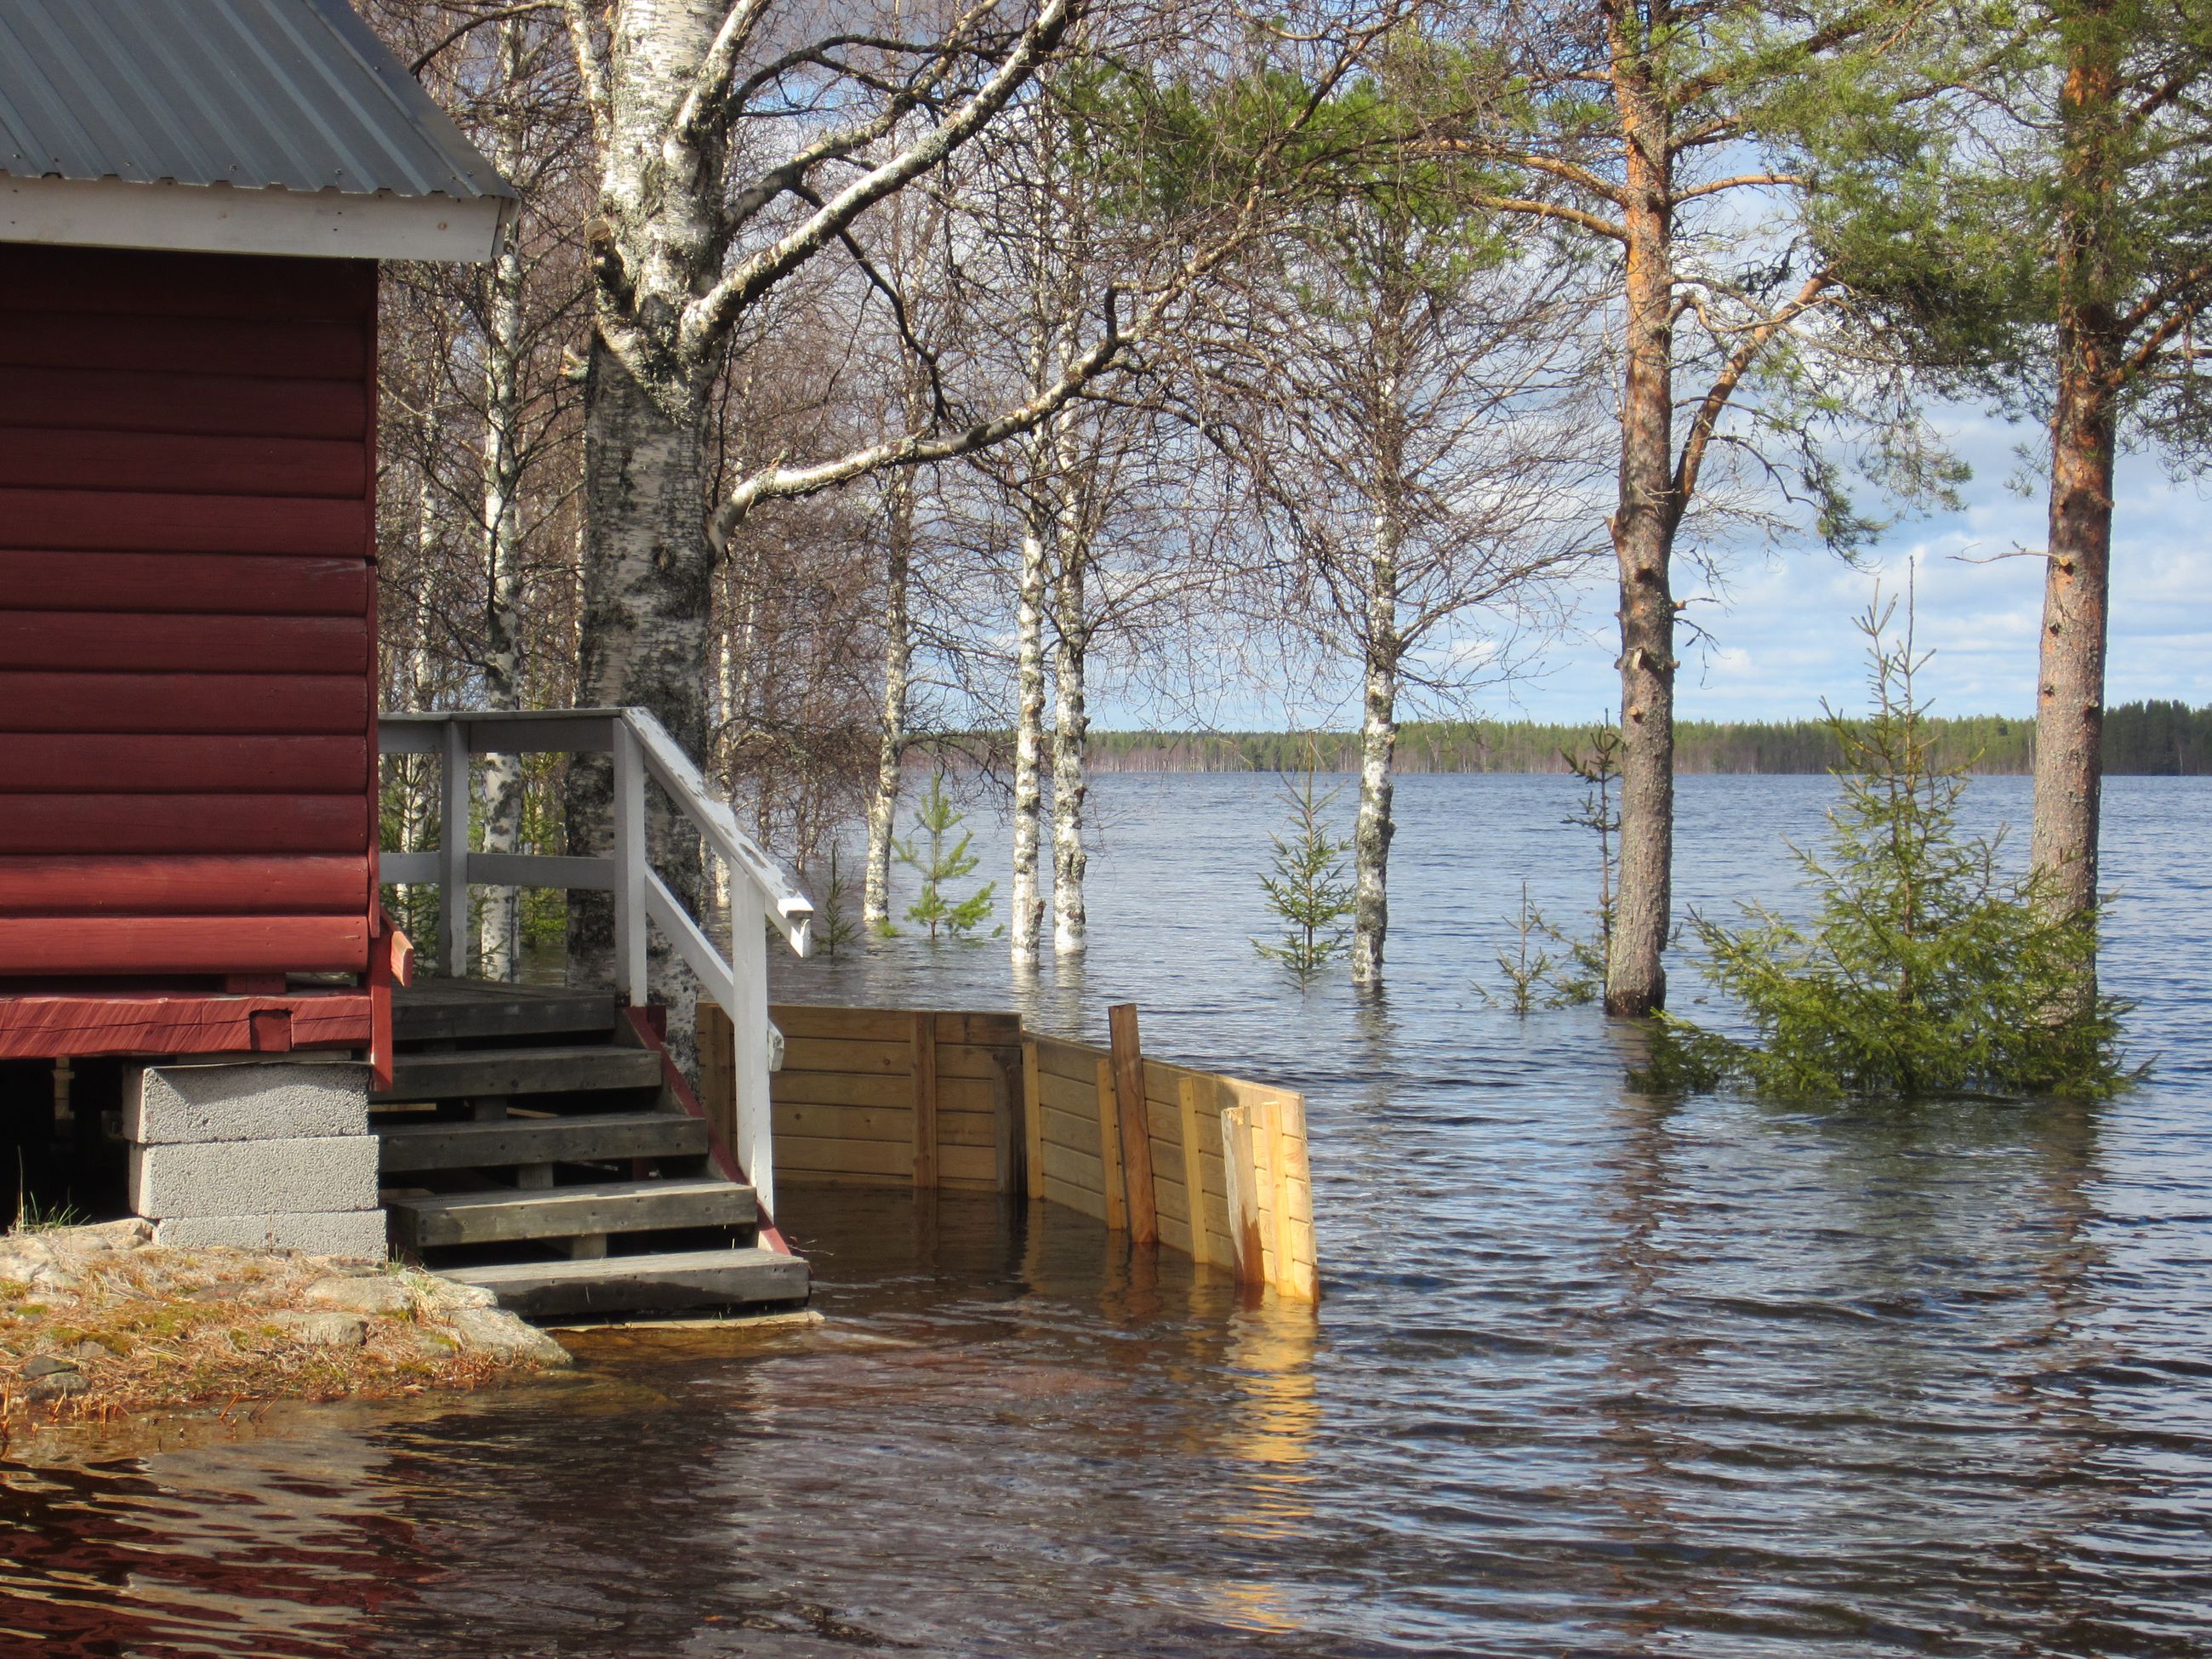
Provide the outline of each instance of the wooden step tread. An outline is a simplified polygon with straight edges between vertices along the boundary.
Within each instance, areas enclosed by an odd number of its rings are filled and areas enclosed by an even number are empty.
[[[520,1037],[607,1031],[615,1029],[618,1012],[616,998],[609,993],[494,984],[483,981],[428,980],[396,990],[393,1001],[393,1036],[399,1043],[499,1036]]]
[[[624,1181],[526,1189],[502,1188],[457,1194],[394,1196],[386,1202],[396,1239],[404,1248],[425,1249],[692,1227],[752,1227],[759,1212],[753,1188],[714,1176],[641,1181]]]
[[[372,1104],[522,1095],[538,1095],[658,1087],[662,1079],[661,1056],[647,1049],[604,1045],[548,1045],[434,1053],[402,1054],[395,1056],[393,1087],[372,1096]]]
[[[758,1247],[637,1255],[615,1255],[588,1261],[515,1263],[446,1270],[445,1276],[493,1291],[503,1308],[532,1317],[587,1316],[804,1302],[809,1291],[807,1264],[798,1257]]]
[[[438,1121],[379,1126],[382,1170],[392,1173],[705,1155],[709,1148],[705,1121],[678,1111],[593,1113],[540,1119],[518,1118],[472,1122]]]

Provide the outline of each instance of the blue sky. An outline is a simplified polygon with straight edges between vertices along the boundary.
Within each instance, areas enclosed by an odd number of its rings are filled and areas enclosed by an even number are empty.
[[[1711,640],[1686,644],[1677,697],[1681,719],[1785,719],[1817,714],[1822,697],[1854,707],[1862,686],[1861,641],[1850,624],[1881,585],[1901,594],[1908,560],[1918,562],[1919,640],[1936,653],[1922,685],[1938,714],[2032,714],[2043,571],[2038,559],[1993,557],[2044,540],[2041,480],[2026,498],[2005,485],[2018,467],[2014,447],[2040,433],[1963,414],[1950,428],[1954,449],[1973,466],[1962,510],[1901,521],[1883,538],[1863,572],[1817,549],[1736,557],[1726,572],[1726,586],[1692,606]],[[2153,455],[2124,457],[2116,520],[2109,692],[2112,701],[2176,696],[2197,706],[2212,702],[2212,491],[2194,480],[2173,481]],[[1548,652],[1540,675],[1494,693],[1485,713],[1563,720],[1589,719],[1610,700],[1612,595],[1593,591],[1581,609],[1578,636]],[[1694,577],[1678,597],[1703,589]]]

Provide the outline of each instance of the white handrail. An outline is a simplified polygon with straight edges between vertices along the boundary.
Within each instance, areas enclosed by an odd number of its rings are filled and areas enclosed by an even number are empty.
[[[616,989],[636,1006],[647,1001],[647,925],[658,927],[730,1018],[736,1034],[737,1158],[766,1211],[773,1208],[773,1171],[768,1076],[780,1058],[781,1041],[767,1018],[765,927],[770,918],[796,955],[810,954],[812,905],[775,860],[740,830],[730,807],[710,793],[697,767],[650,710],[631,708],[543,711],[463,711],[386,714],[380,721],[381,752],[438,756],[441,826],[460,826],[459,837],[442,827],[435,852],[382,851],[381,880],[435,884],[441,892],[441,964],[453,975],[468,960],[468,886],[477,884],[610,891],[614,896]],[[592,857],[472,853],[467,848],[470,757],[478,753],[611,753],[615,776],[613,854]],[[728,955],[725,957],[652,867],[646,849],[644,779],[652,776],[732,872]]]

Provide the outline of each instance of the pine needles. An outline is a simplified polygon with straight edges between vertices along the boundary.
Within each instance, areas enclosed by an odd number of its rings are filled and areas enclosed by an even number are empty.
[[[1803,927],[1761,906],[1747,906],[1735,929],[1693,915],[1709,978],[1746,1011],[1758,1039],[1742,1042],[1669,1017],[1659,1022],[1650,1065],[1633,1080],[1654,1091],[1709,1089],[1733,1080],[1763,1094],[1790,1097],[1981,1096],[2104,1098],[2131,1079],[2118,1053],[2122,1003],[2094,992],[2094,917],[2054,917],[2034,877],[2009,876],[2000,863],[2003,836],[1967,836],[1957,822],[1968,765],[1939,762],[1913,680],[1927,658],[1915,655],[1910,613],[1901,645],[1888,639],[1894,606],[1872,606],[1857,624],[1869,641],[1871,713],[1857,720],[1828,711],[1827,723],[1845,757],[1824,851],[1791,849],[1818,905]]]

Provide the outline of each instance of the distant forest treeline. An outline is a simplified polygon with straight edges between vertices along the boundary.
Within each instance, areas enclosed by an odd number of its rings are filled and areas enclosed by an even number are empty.
[[[1093,729],[1086,741],[1086,760],[1098,772],[1188,771],[1285,771],[1304,769],[1310,750],[1323,770],[1350,772],[1358,769],[1357,733],[1109,732]],[[1590,727],[1521,721],[1412,721],[1401,727],[1395,769],[1418,773],[1540,773],[1565,771],[1560,751],[1587,745]],[[1824,773],[1839,760],[1832,738],[1820,721],[1786,722],[1679,721],[1676,726],[1677,770],[1686,774]],[[2105,763],[2108,774],[2200,776],[2212,772],[2212,706],[2193,709],[2175,700],[2118,704],[2106,712]],[[1984,774],[2024,774],[2031,770],[2034,722],[1995,716],[1930,719],[1940,755]]]

